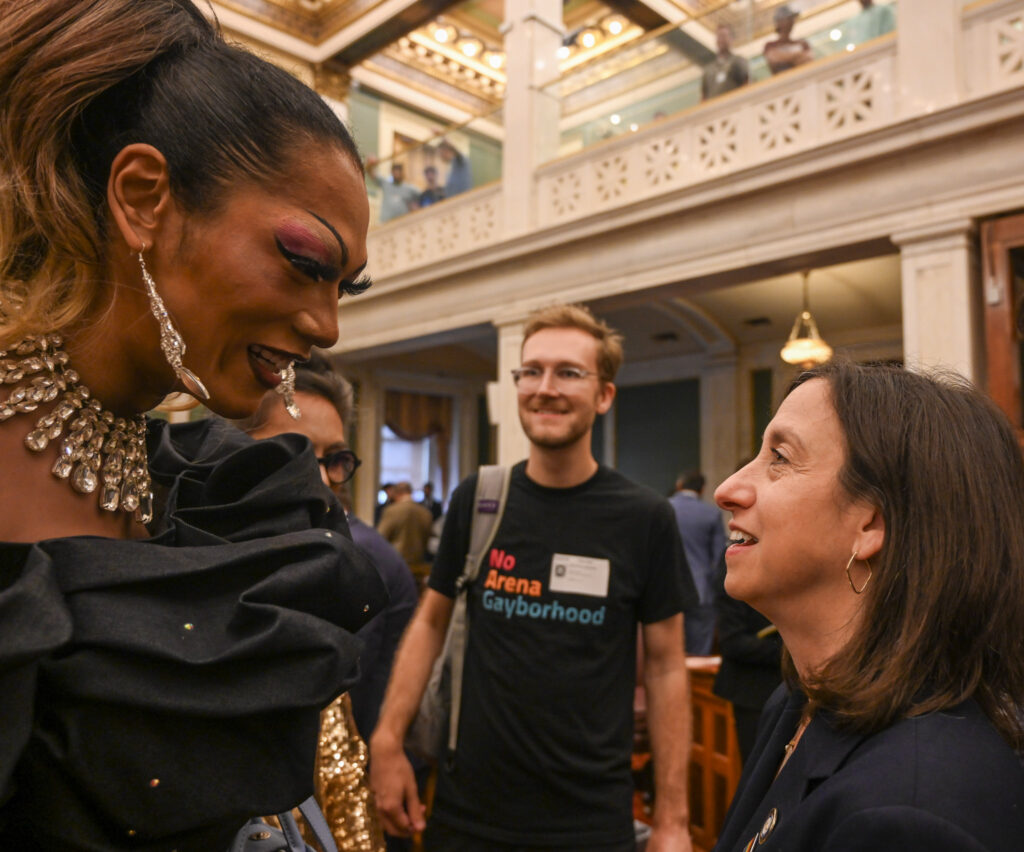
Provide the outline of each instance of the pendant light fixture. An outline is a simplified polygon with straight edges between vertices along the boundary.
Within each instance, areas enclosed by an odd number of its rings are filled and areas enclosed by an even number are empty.
[[[788,339],[780,353],[782,360],[789,364],[800,366],[805,369],[827,362],[833,356],[833,350],[820,335],[815,321],[809,310],[808,285],[810,270],[802,271],[803,309],[796,319]]]

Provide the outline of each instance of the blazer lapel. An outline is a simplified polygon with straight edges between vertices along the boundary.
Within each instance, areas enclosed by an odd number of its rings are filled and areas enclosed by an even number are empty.
[[[745,771],[726,820],[726,829],[720,837],[714,852],[743,852],[751,847],[771,852],[773,835],[784,836],[787,822],[819,784],[836,773],[863,739],[862,735],[842,733],[833,728],[826,713],[816,715],[803,734],[799,746],[776,778],[786,745],[795,733],[806,699],[801,693],[793,693],[768,723],[773,725],[769,736],[761,738],[751,757],[749,772]]]
[[[767,703],[760,722],[760,734],[744,769],[735,795],[726,816],[724,829],[714,848],[714,852],[741,852],[749,833],[747,828],[754,820],[775,778],[786,745],[795,733],[806,699],[801,693],[788,693],[784,685],[779,687]]]

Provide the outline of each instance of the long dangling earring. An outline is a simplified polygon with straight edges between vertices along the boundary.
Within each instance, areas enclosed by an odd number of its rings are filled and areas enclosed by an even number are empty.
[[[868,565],[868,576],[860,588],[857,588],[851,576],[851,568],[854,562],[857,558],[857,551],[854,551],[846,566],[846,575],[852,589],[855,594],[862,595],[873,575],[873,572],[869,560],[865,559],[863,561]]]
[[[283,397],[283,401],[287,412],[293,419],[298,420],[301,416],[301,412],[294,398],[296,376],[294,366],[294,362],[290,362],[279,374],[281,377],[281,382],[275,387],[275,391]]]
[[[151,312],[160,326],[160,344],[166,359],[188,392],[199,399],[208,400],[210,395],[203,382],[190,370],[184,366],[182,360],[186,350],[186,345],[180,334],[174,326],[165,305],[156,290],[155,283],[146,266],[142,250],[138,254],[142,277],[148,292]]]

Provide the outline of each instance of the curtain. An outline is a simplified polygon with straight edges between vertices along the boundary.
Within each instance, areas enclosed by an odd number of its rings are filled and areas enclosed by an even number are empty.
[[[449,471],[449,449],[453,428],[453,402],[451,397],[388,390],[385,395],[384,423],[399,438],[410,441],[419,441],[433,436],[441,475],[439,494],[446,494]]]

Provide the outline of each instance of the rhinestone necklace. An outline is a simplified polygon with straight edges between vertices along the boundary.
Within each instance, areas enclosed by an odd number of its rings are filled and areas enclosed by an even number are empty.
[[[0,404],[0,423],[18,414],[34,412],[41,405],[60,399],[52,411],[40,417],[25,439],[25,446],[33,452],[41,453],[52,443],[62,438],[52,472],[58,479],[68,481],[75,491],[85,494],[97,492],[100,507],[105,511],[133,513],[137,523],[148,524],[153,516],[153,500],[145,441],[146,423],[142,414],[130,419],[116,417],[101,406],[69,365],[69,356],[61,349],[62,339],[57,334],[26,338],[7,351],[0,350],[0,384],[16,386]]]

